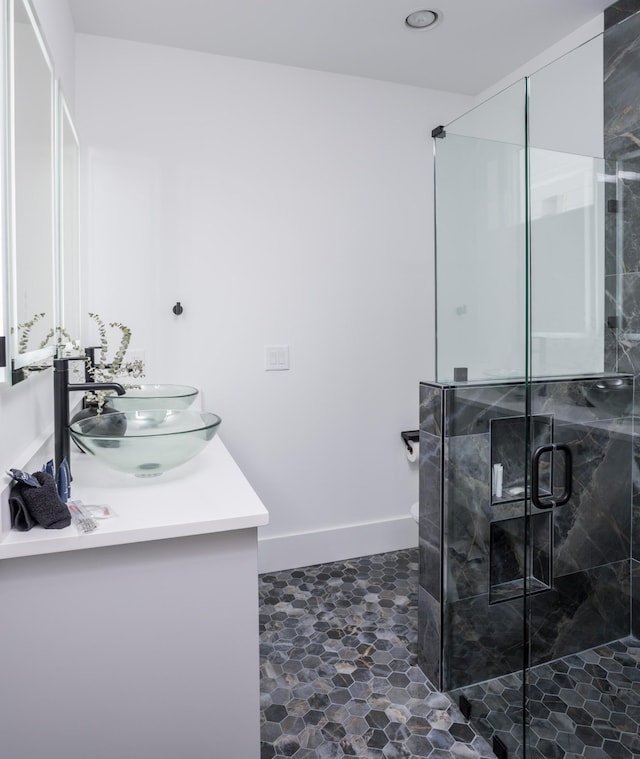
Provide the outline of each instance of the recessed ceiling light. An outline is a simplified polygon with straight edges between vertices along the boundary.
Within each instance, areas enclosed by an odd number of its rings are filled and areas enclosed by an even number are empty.
[[[419,10],[409,14],[405,20],[406,25],[411,28],[420,30],[432,28],[441,20],[441,15],[439,12],[432,10]]]

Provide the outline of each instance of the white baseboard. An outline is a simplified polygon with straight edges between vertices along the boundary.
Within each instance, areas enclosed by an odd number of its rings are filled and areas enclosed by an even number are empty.
[[[261,538],[258,541],[258,567],[260,573],[270,572],[307,566],[407,548],[416,547],[418,543],[418,526],[412,518],[408,516],[399,518],[355,525],[351,525],[325,530]]]

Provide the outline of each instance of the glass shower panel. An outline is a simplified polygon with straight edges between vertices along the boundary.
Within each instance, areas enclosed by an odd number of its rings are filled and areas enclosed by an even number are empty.
[[[423,666],[433,681],[446,691],[498,755],[518,756],[524,742],[524,689],[526,596],[528,587],[547,590],[550,576],[549,551],[551,522],[548,516],[528,519],[528,459],[533,437],[538,444],[548,443],[552,434],[550,419],[544,413],[532,421],[528,412],[528,251],[526,120],[527,82],[522,80],[449,125],[435,138],[436,226],[437,383],[422,389],[421,451],[433,453],[434,470],[421,481],[421,543],[425,569],[437,549],[441,558],[441,588],[425,570],[420,589],[423,624]],[[497,678],[507,678],[500,701],[509,712],[509,729],[499,734],[494,705],[496,696],[489,685]],[[441,526],[441,543],[435,546],[433,529]],[[432,409],[441,409],[442,419],[435,424]],[[433,639],[439,639],[439,650],[434,650]],[[545,482],[551,488],[549,471]]]
[[[536,377],[573,376],[602,372],[604,368],[605,187],[606,175],[603,157],[603,104],[602,39],[600,35],[532,75],[529,81],[529,166],[530,188],[532,373]]]
[[[437,378],[440,383],[461,379],[473,381],[525,377],[526,290],[525,286],[526,264],[525,108],[526,86],[521,80],[446,127],[444,137],[436,140],[436,188]]]

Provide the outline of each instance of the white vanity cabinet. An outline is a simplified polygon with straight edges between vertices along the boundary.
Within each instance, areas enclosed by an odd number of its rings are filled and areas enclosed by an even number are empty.
[[[73,526],[61,531],[34,530],[23,534],[4,531],[0,547],[0,642],[3,660],[0,690],[0,755],[17,759],[255,759],[259,757],[259,674],[257,564],[257,526],[267,522],[267,512],[219,440],[215,439],[204,453],[177,472],[146,482],[105,470],[85,455],[74,460],[74,496],[89,502],[108,502],[119,514],[88,535],[79,535]],[[88,486],[99,477],[105,487]]]

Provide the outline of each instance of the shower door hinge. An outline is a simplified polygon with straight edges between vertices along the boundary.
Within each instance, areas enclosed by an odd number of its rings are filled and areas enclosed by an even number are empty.
[[[444,126],[440,125],[438,126],[432,130],[431,134],[432,138],[445,138],[446,136],[446,132],[444,128]]]
[[[610,213],[618,213],[619,209],[619,203],[617,199],[613,198],[612,199],[608,199],[607,204],[607,211]]]
[[[472,706],[470,702],[462,693],[459,697],[459,708],[463,716],[466,720],[470,720],[471,714]]]
[[[492,741],[492,748],[495,755],[498,759],[508,759],[508,751],[506,746],[502,740],[498,736],[494,735]]]

